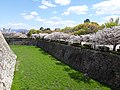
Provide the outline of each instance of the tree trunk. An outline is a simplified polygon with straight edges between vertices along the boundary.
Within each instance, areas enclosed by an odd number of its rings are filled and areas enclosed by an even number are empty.
[[[113,51],[117,50],[116,49],[117,44],[113,45]]]

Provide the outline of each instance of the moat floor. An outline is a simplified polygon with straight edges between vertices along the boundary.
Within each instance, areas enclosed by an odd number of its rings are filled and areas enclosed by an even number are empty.
[[[45,52],[41,49],[34,46],[21,46],[14,45],[10,46],[17,56],[18,57],[17,60],[16,68],[13,82],[11,90],[111,90],[107,87],[106,87],[91,79],[87,78],[81,73],[72,69],[68,66],[55,59],[55,58]]]

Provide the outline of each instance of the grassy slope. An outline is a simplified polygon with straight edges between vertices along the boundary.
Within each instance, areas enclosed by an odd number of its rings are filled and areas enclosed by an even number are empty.
[[[12,90],[111,90],[106,87],[105,87],[94,81],[83,76],[83,74],[76,71],[58,61],[50,55],[46,53],[42,50],[33,46],[11,46],[11,47],[18,57],[17,62],[15,74],[14,80],[13,81]]]

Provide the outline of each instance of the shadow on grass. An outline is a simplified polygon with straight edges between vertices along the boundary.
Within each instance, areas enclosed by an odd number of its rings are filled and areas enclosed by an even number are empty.
[[[51,55],[49,54],[42,49],[40,47],[39,50],[41,53],[41,54],[49,56]],[[36,48],[37,48],[37,47],[36,46]]]
[[[83,82],[89,84],[91,84],[92,83],[90,78],[86,76],[82,73],[78,71],[76,71],[67,65],[59,61],[58,62],[56,58],[51,55],[48,54],[48,53],[41,49],[39,49],[42,54],[45,55],[50,56],[48,57],[52,59],[51,60],[57,61],[55,63],[57,65],[63,66],[64,67],[64,71],[66,71],[70,77],[71,78],[77,82],[80,83],[78,82]],[[38,48],[37,46],[36,48]]]
[[[65,66],[67,66],[65,64],[60,62],[56,62],[56,65],[60,65],[64,67]]]
[[[79,83],[79,82],[83,82],[89,84],[91,84],[91,79],[83,74],[84,73],[81,73],[77,71],[72,71],[74,72],[70,72],[68,73],[71,78],[75,80],[75,81]]]
[[[79,83],[82,82],[89,84],[91,84],[92,83],[90,78],[84,74],[78,71],[76,71],[70,67],[65,64],[61,62],[57,62],[56,64],[58,65],[62,65],[64,67],[64,71],[66,71],[70,77],[71,78],[74,80]]]
[[[67,65],[61,62],[57,62],[54,64],[59,65],[64,67],[64,71],[66,71],[70,77],[71,78],[77,82],[79,83],[82,82],[89,84],[91,84],[92,83],[90,78],[86,76],[84,76],[86,75],[78,71],[76,71]],[[50,56],[52,58],[50,59],[56,60],[54,57]]]
[[[40,48],[40,52],[44,55],[49,55],[49,54],[41,49]]]
[[[56,61],[58,60],[51,55],[48,57],[52,60]]]
[[[91,79],[89,77],[82,73],[78,71],[76,71],[70,67],[68,66],[64,67],[64,70],[67,71],[69,76],[74,80],[79,83],[79,82],[83,82],[86,83],[91,84]]]
[[[89,84],[91,84],[92,83],[90,78],[84,74],[80,72],[75,70],[63,63],[59,62],[55,63],[58,65],[62,65],[64,67],[64,71],[66,71],[70,77],[71,78],[74,80],[79,83],[82,82]]]
[[[69,67],[64,67],[64,70],[68,72],[73,69]]]
[[[54,60],[56,65],[60,65],[64,67],[65,66],[67,65],[61,62],[61,61],[54,57],[55,56],[50,55],[49,58],[52,60]]]

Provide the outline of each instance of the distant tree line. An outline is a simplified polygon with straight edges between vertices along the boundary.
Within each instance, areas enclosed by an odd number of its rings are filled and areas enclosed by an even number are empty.
[[[27,35],[29,36],[27,37],[31,37],[32,33],[33,34],[46,33],[51,33],[53,31],[49,28],[45,28],[41,27],[40,28],[39,30],[34,29],[30,29]]]
[[[62,32],[69,33],[76,35],[80,35],[92,33],[96,32],[100,29],[103,28],[96,22],[92,22],[88,19],[84,20],[84,23],[82,24],[78,24],[77,26],[73,27],[66,27],[61,30]]]
[[[61,29],[61,32],[70,33],[75,35],[79,35],[90,34],[97,32],[99,30],[101,30],[105,28],[110,28],[114,26],[119,26],[119,18],[115,19],[115,21],[112,17],[109,21],[101,25],[100,25],[96,22],[91,22],[90,19],[88,19],[84,20],[84,23],[80,24],[76,25],[78,26],[72,27],[68,27],[66,26],[65,28]]]
[[[119,19],[118,17],[115,21],[112,17],[109,21],[101,25],[100,26],[97,22],[93,22],[89,20],[91,19],[85,19],[84,22],[85,23],[79,24],[73,27],[69,27],[67,26],[64,28],[63,29],[57,28],[54,30],[49,29],[51,28],[46,28],[40,27],[39,30],[31,29],[30,30],[28,34],[28,36],[31,36],[31,34],[46,33],[59,32],[70,33],[68,34],[79,35],[90,34],[95,33],[99,30],[101,30],[105,28],[110,28],[114,26],[119,26]]]

